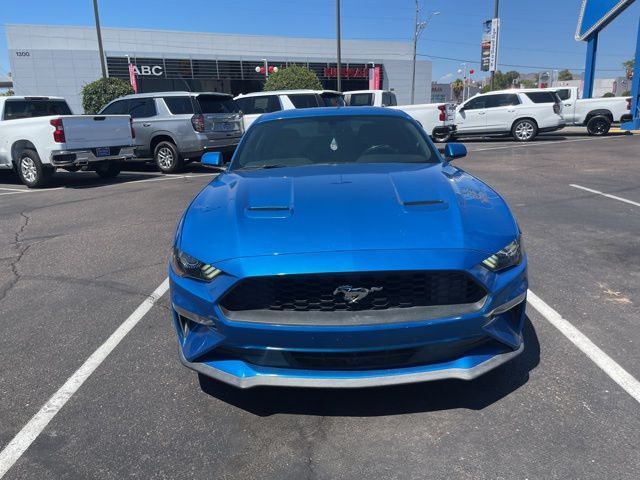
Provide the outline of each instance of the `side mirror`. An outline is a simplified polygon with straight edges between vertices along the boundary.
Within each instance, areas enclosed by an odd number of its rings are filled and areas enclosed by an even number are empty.
[[[202,155],[201,160],[201,164],[206,167],[220,169],[224,168],[224,161],[221,152],[207,152]]]
[[[455,159],[464,157],[467,155],[467,151],[466,147],[462,144],[458,143],[450,143],[445,146],[444,150],[444,154],[445,158],[449,161]]]

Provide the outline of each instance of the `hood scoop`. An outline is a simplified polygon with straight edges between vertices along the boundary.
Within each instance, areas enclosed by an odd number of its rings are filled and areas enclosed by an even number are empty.
[[[274,177],[264,179],[260,182],[255,184],[247,193],[244,211],[246,217],[251,218],[286,218],[291,216],[293,209],[293,183],[290,178],[282,178]]]

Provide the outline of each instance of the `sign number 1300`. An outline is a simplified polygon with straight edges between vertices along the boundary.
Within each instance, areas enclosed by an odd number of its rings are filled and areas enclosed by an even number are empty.
[[[16,51],[16,56],[21,57],[26,57],[30,56],[30,52],[26,51]]]

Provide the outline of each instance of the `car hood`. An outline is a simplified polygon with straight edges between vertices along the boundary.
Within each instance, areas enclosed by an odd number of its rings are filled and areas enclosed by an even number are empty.
[[[518,233],[518,227],[503,199],[487,185],[465,172],[447,163],[431,164],[363,164],[317,165],[271,169],[231,171],[220,175],[202,190],[187,210],[179,228],[177,242],[184,251],[208,263],[245,257],[323,252],[446,249],[472,250],[489,255],[508,244]]]

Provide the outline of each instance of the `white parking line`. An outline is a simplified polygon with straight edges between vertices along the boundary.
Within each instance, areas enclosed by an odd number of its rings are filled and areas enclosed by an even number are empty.
[[[624,136],[606,136],[608,137],[585,138],[551,141],[540,141],[532,143],[527,143],[503,146],[482,148],[478,149],[469,149],[470,153],[482,151],[505,149],[509,149],[526,148],[543,146],[562,145],[568,143],[590,141],[598,141],[610,139],[623,138],[629,138]]]
[[[629,200],[624,198],[609,194],[596,190],[585,187],[575,184],[570,184],[570,186],[579,189],[592,193],[600,195],[605,197],[623,202],[629,204],[640,207],[640,203]]]
[[[182,179],[202,177],[205,176],[213,176],[219,173],[201,173],[199,174],[169,174],[171,175],[154,174],[154,178],[150,178],[139,180],[126,181],[112,184],[98,184],[102,187],[114,187],[137,183]],[[62,187],[39,189],[11,189],[0,186],[0,190],[13,190],[5,193],[0,193],[0,196],[24,193],[44,193],[58,190],[69,189],[66,187]],[[85,187],[90,189],[90,186]]]
[[[169,286],[167,277],[136,309],[114,332],[75,372],[16,435],[0,453],[0,480],[37,438],[49,423],[83,384],[125,337],[139,322],[152,307],[166,292]]]
[[[527,302],[555,327],[600,368],[615,382],[640,404],[640,382],[630,374],[568,321],[562,317],[559,313],[546,303],[530,290],[528,292]]]

